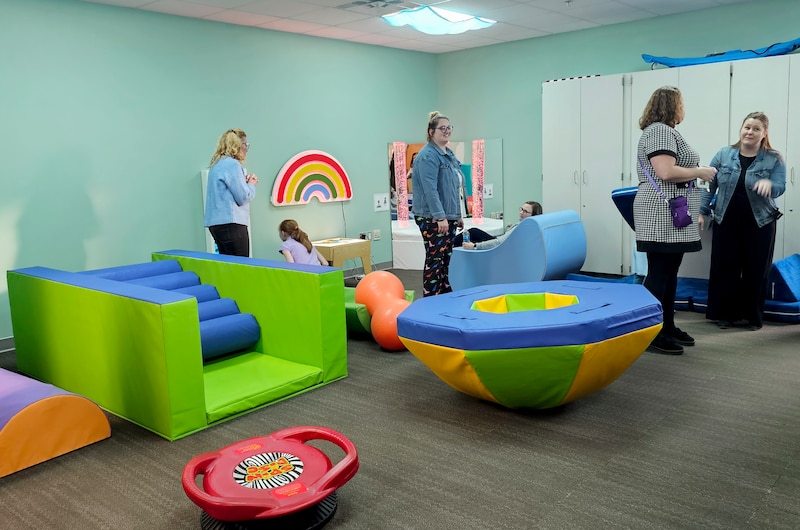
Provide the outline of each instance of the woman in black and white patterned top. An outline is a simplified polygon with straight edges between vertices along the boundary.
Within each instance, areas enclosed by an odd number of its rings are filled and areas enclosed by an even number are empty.
[[[694,346],[694,339],[674,325],[674,302],[677,286],[678,272],[684,253],[702,250],[697,222],[701,193],[695,186],[688,184],[698,179],[711,182],[716,174],[716,168],[699,165],[700,157],[675,128],[684,118],[683,97],[676,87],[661,87],[652,94],[639,121],[642,132],[637,151],[637,171],[639,182],[634,204],[637,250],[647,253],[648,271],[644,285],[661,303],[663,310],[663,329],[650,345],[657,352],[677,355],[683,352],[683,345]],[[692,221],[687,227],[674,227],[669,205],[650,181],[644,170],[649,174],[668,200],[681,195],[687,197]]]

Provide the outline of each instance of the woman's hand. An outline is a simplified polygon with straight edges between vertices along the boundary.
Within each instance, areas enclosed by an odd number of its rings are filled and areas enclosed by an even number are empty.
[[[437,233],[442,234],[447,234],[449,231],[449,223],[447,219],[442,219],[437,221]]]
[[[768,179],[759,179],[755,184],[753,190],[760,195],[768,199],[771,195],[771,181]]]
[[[258,177],[254,174],[248,174],[246,177],[246,183],[255,186],[258,184]]]
[[[470,242],[466,242],[462,244],[462,248],[466,250],[472,250],[476,248],[476,246],[474,243]]]
[[[706,216],[702,214],[698,214],[698,227],[701,232],[705,229],[705,218]]]
[[[709,182],[713,180],[716,176],[717,172],[717,168],[710,166],[700,166],[697,168],[699,172],[699,178],[705,182]]]

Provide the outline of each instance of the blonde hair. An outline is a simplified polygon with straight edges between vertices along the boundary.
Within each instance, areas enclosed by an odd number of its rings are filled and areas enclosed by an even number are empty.
[[[438,111],[434,111],[429,114],[429,119],[427,129],[427,141],[431,141],[432,135],[433,135],[432,131],[435,131],[437,127],[440,120],[445,119],[449,121],[448,117],[443,115]]]
[[[242,130],[237,128],[235,129],[230,129],[223,133],[219,139],[216,150],[208,167],[212,166],[225,156],[233,158],[241,162],[246,158],[243,151],[243,144],[247,134]]]
[[[744,119],[740,127],[740,131],[748,119],[754,119],[760,121],[763,125],[765,133],[761,143],[760,148],[769,151],[775,151],[772,147],[769,138],[769,119],[763,112],[757,111],[748,114]],[[741,149],[741,137],[732,147],[736,149]]]
[[[279,224],[279,231],[285,233],[290,237],[303,245],[310,254],[313,247],[307,233],[300,229],[298,223],[292,219],[286,219]]]
[[[664,86],[654,91],[647,104],[639,121],[640,130],[643,130],[653,123],[659,122],[674,127],[680,122],[680,116],[682,100],[682,96],[679,89],[671,86]]]

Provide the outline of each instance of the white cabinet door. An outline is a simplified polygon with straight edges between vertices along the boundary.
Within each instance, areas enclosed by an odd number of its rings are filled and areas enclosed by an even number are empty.
[[[787,123],[787,147],[784,153],[786,157],[787,177],[785,199],[782,209],[784,213],[783,222],[783,252],[786,257],[800,252],[800,180],[800,119],[800,55],[791,55],[790,60],[790,72]],[[768,116],[772,123],[772,116],[768,114]],[[770,138],[774,133],[770,129]]]
[[[730,126],[730,145],[738,141],[741,125],[746,115],[756,111],[764,112],[769,119],[769,134],[771,145],[785,155],[787,147],[787,114],[789,99],[789,56],[779,56],[732,62]],[[786,256],[784,248],[786,218],[777,221],[777,229],[774,260],[779,260]],[[785,210],[785,200],[783,196],[777,201],[781,210]]]
[[[581,107],[580,154],[581,208],[580,212],[587,236],[587,255],[583,269],[587,271],[621,275],[623,271],[623,235],[627,225],[611,199],[611,191],[623,186],[622,166],[623,162],[623,87],[621,75],[581,79]]]
[[[542,85],[542,149],[543,153],[542,168],[543,212],[551,212],[570,208],[580,213],[580,129],[581,124],[580,105],[580,80],[575,80],[548,81]]]
[[[612,190],[622,186],[623,136],[623,75],[615,75],[547,82],[543,84],[542,92],[543,208],[546,213],[571,208],[581,215],[587,235],[587,255],[583,271],[616,274],[622,273],[623,220],[610,198]]]

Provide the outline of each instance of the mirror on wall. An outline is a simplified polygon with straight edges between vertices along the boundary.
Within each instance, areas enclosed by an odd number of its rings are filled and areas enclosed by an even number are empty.
[[[503,172],[502,139],[484,139],[483,218],[471,218],[473,187],[472,179],[473,167],[473,142],[451,142],[450,147],[461,162],[465,180],[465,209],[468,213],[465,222],[465,228],[476,226],[493,235],[499,235],[503,233],[505,225],[503,218],[503,195],[504,183]],[[405,164],[395,164],[395,143],[389,143],[387,150],[387,163],[389,178],[390,195],[392,199],[392,252],[393,268],[401,269],[422,270],[424,262],[424,249],[419,231],[413,220],[413,178],[406,179],[406,201],[409,222],[404,223],[398,220],[398,215],[403,209],[402,202],[398,204],[403,193],[398,181],[398,172],[402,171],[408,176],[415,156],[425,143],[402,143]]]

